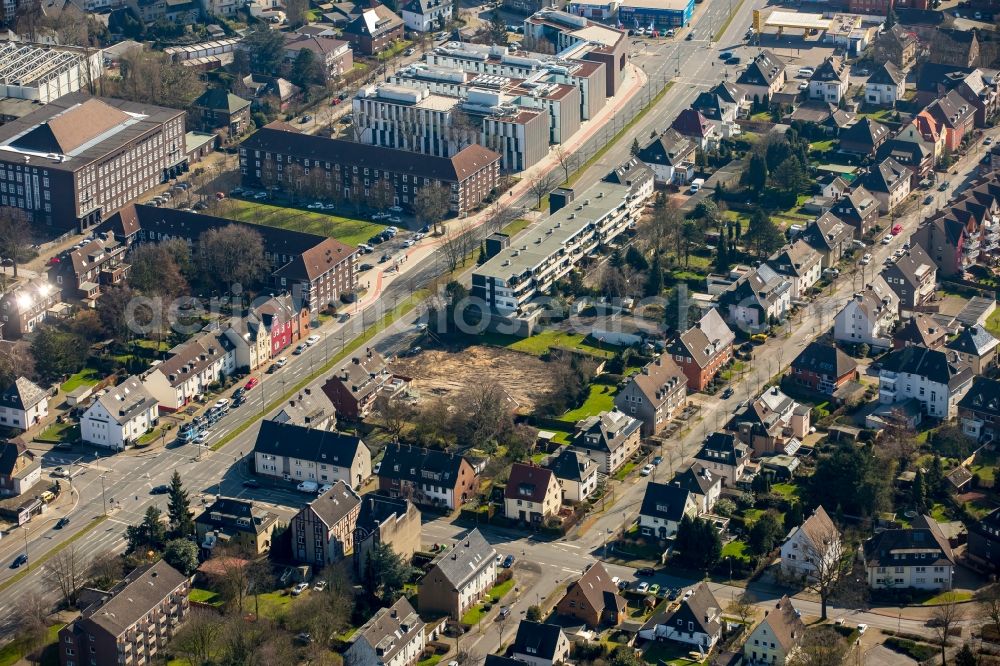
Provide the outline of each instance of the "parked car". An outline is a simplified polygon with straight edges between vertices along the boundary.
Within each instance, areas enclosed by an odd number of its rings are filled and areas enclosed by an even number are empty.
[[[654,575],[655,573],[654,569],[649,567],[645,567],[637,570],[636,573],[637,576],[646,577]]]
[[[901,224],[897,223],[892,227],[891,232],[892,235],[897,235],[902,232],[903,228]]]
[[[502,564],[503,568],[510,568],[513,566],[515,559],[513,555],[507,555],[504,559]]]
[[[364,263],[359,265],[358,270],[361,271],[365,271],[370,270],[374,268],[374,265],[373,265],[369,263]]]
[[[297,584],[293,587],[291,592],[292,596],[298,596],[302,594],[306,590],[309,588],[309,584],[305,582],[302,582]]]
[[[295,487],[299,492],[314,493],[318,490],[318,483],[311,481],[302,481]]]
[[[661,457],[663,456],[655,456],[652,461],[652,464],[657,466],[662,463],[663,458]]]
[[[636,589],[638,592],[643,594],[647,593],[650,587],[649,583],[645,581],[639,583]]]
[[[151,488],[150,493],[154,495],[166,494],[170,491],[169,486],[161,484]]]
[[[229,409],[230,400],[226,398],[220,398],[215,402],[214,407],[217,410],[225,412]]]
[[[327,581],[323,580],[318,582],[313,586],[313,590],[317,592],[323,592],[327,587]]]
[[[727,387],[723,392],[721,396],[723,400],[727,400],[734,395],[734,391],[731,387]]]
[[[69,478],[69,473],[65,468],[61,467],[56,467],[49,475],[56,478]]]
[[[640,474],[642,476],[649,476],[653,471],[655,467],[651,464],[647,464],[641,469]]]
[[[511,612],[510,606],[501,607],[495,620],[496,622],[502,621],[508,618]]]
[[[949,183],[946,181],[942,181],[938,188],[939,191],[944,191],[948,189]]]
[[[649,593],[653,595],[657,595],[660,591],[660,585],[656,583],[655,583],[649,586]]]
[[[305,341],[305,345],[312,346],[320,340],[320,336],[317,334],[311,334]]]
[[[922,202],[924,206],[931,205],[934,201],[934,196],[930,194],[929,194],[924,197],[924,198]]]
[[[397,205],[396,205],[389,207],[389,211],[393,213],[401,213],[403,212],[403,208]]]
[[[887,245],[891,243],[892,237],[892,236],[893,235],[889,234],[884,237],[883,238],[881,242],[883,245]]]
[[[287,364],[288,360],[287,357],[282,356],[277,359],[275,363],[279,368],[283,367]]]
[[[859,263],[864,266],[864,265],[868,265],[871,261],[872,260],[872,256],[870,253],[866,253],[862,258]]]
[[[243,481],[242,486],[246,488],[252,489],[256,489],[260,488],[260,483],[252,479],[250,480]]]
[[[303,344],[299,344],[293,351],[293,355],[298,355],[302,354],[305,350],[307,345]]]
[[[798,69],[797,77],[807,78],[811,77],[815,73],[815,69],[812,67],[803,67]]]

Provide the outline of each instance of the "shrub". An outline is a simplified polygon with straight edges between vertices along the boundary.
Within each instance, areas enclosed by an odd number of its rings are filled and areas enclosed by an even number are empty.
[[[895,651],[908,656],[920,662],[933,658],[938,654],[938,650],[933,646],[922,643],[917,643],[912,640],[896,637],[888,637],[885,642],[885,646]]]

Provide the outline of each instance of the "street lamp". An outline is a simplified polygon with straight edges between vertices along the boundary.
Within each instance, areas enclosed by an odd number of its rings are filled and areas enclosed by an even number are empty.
[[[102,491],[102,499],[104,510],[103,512],[106,517],[107,515],[107,505],[106,494],[105,481],[107,474],[103,474],[100,476]]]

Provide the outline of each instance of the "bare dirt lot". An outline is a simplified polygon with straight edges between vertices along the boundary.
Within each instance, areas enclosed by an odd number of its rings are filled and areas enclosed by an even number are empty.
[[[413,378],[412,389],[424,400],[437,396],[448,396],[460,393],[467,387],[486,381],[496,381],[517,402],[519,411],[525,412],[533,410],[537,401],[555,387],[550,366],[535,356],[496,347],[473,345],[454,352],[437,349],[427,350],[415,357],[397,359],[393,364],[393,371]]]

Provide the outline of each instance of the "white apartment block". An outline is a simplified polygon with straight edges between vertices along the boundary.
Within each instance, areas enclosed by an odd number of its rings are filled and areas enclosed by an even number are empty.
[[[133,376],[117,386],[109,389],[88,408],[80,420],[81,437],[84,442],[118,451],[122,451],[152,429],[158,421],[158,403],[137,377]]]
[[[958,403],[971,387],[974,374],[971,367],[962,361],[952,352],[910,346],[890,353],[883,361],[879,374],[879,401],[883,404],[896,404],[913,398],[919,402],[924,413],[939,419],[949,419],[956,416]]]
[[[204,394],[209,386],[234,373],[237,367],[235,349],[223,333],[208,333],[200,338],[191,340],[175,349],[173,355],[161,364],[151,369],[143,378],[143,384],[164,411],[176,411]]]

